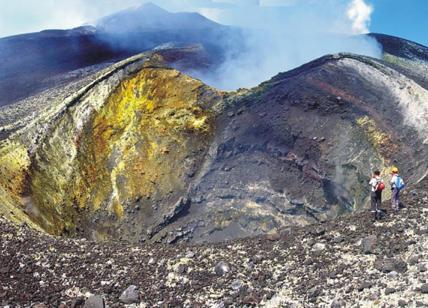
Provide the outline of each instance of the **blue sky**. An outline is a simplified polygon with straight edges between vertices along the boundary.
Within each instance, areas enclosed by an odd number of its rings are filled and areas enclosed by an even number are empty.
[[[299,28],[299,33],[315,31],[334,31],[346,33],[355,32],[365,32],[364,27],[371,32],[378,32],[403,37],[428,46],[428,0],[153,0],[164,7],[174,11],[197,11],[209,17],[224,23],[245,26],[262,26],[265,21],[276,22],[282,26]],[[0,0],[0,37],[21,33],[38,31],[48,28],[68,28],[91,22],[103,16],[128,7],[140,4],[142,0],[6,0]],[[363,4],[372,8],[368,17],[364,15],[358,15],[363,19],[359,30],[354,31],[349,27],[355,24],[346,24],[348,6],[355,1]]]
[[[373,32],[378,32],[406,38],[421,44],[428,46],[428,0],[377,0],[371,1],[374,6],[374,11],[371,18],[371,23],[370,30]]]

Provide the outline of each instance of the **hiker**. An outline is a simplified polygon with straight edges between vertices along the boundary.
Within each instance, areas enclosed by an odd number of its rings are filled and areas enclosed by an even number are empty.
[[[392,210],[396,212],[398,212],[400,203],[399,197],[400,191],[404,188],[405,184],[402,178],[400,177],[398,168],[396,167],[392,167],[391,171],[392,173],[392,177],[390,182],[391,186],[392,194],[391,198],[392,204]]]
[[[374,220],[377,220],[381,218],[381,207],[382,191],[385,187],[385,185],[382,180],[380,176],[380,170],[375,170],[369,184],[371,187],[371,212],[374,213]]]

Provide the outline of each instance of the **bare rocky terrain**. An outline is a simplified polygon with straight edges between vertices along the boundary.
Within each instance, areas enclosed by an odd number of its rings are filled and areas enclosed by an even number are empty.
[[[389,202],[383,203],[386,210],[384,218],[376,223],[366,211],[342,217],[333,221],[302,227],[289,228],[268,235],[207,245],[140,245],[114,241],[99,243],[82,239],[69,239],[51,236],[37,232],[26,226],[16,226],[1,217],[0,302],[3,306],[72,307],[122,307],[252,307],[256,306],[277,307],[428,307],[428,191],[419,188],[407,193],[404,199],[404,205],[399,214],[389,213]],[[126,296],[121,293],[130,288]]]

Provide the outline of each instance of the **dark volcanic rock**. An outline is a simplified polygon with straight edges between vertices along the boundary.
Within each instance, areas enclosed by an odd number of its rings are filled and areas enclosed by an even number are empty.
[[[396,292],[398,291],[394,288],[386,288],[384,293],[386,294],[384,295],[388,295]]]
[[[376,269],[385,273],[388,273],[394,271],[400,273],[406,272],[407,270],[407,263],[402,260],[396,259],[377,259],[374,265]]]
[[[368,289],[372,287],[373,285],[374,284],[370,281],[366,281],[362,283],[361,283],[358,288],[358,291],[363,291],[364,289]]]
[[[136,303],[140,301],[139,293],[139,289],[135,285],[131,285],[124,291],[123,292],[119,298],[120,302],[124,303],[125,304],[131,304]]]
[[[421,286],[420,288],[422,293],[427,294],[428,294],[428,283],[426,283],[422,285]]]
[[[91,296],[85,301],[84,308],[103,308],[105,307],[104,300],[101,296],[95,295],[93,296]]]
[[[427,267],[426,264],[422,263],[421,263],[417,265],[417,270],[422,273],[427,271]]]
[[[367,254],[371,254],[375,253],[376,246],[377,242],[377,240],[376,236],[373,235],[362,239],[361,246],[363,253]]]
[[[230,272],[231,270],[230,265],[227,263],[223,261],[221,261],[217,263],[215,267],[215,273],[220,276],[222,276]]]

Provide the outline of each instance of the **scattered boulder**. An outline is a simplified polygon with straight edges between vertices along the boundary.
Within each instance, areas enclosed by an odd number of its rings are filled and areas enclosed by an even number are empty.
[[[120,302],[124,303],[125,304],[129,304],[138,303],[140,299],[139,296],[139,292],[138,287],[134,285],[130,285],[121,295],[119,298]]]
[[[362,239],[361,244],[361,249],[364,254],[374,254],[377,246],[377,237],[373,235],[367,237]]]
[[[402,299],[401,298],[398,302],[398,306],[401,307],[406,307],[408,305],[407,301],[406,301]]]
[[[373,283],[369,281],[365,281],[359,285],[358,290],[359,291],[363,291],[364,289],[368,289],[372,287],[373,285]]]
[[[326,232],[324,228],[318,227],[311,231],[311,234],[317,237],[320,236],[324,235]]]
[[[321,291],[318,287],[314,287],[310,289],[309,289],[307,294],[308,294],[309,299],[310,298],[314,298],[318,297],[321,293]]]
[[[414,265],[418,263],[420,259],[419,255],[415,254],[411,256],[410,256],[408,260],[409,265]]]
[[[424,294],[428,294],[428,283],[425,283],[421,285],[421,289],[420,287],[422,293]]]
[[[236,291],[240,291],[244,286],[244,284],[241,280],[238,279],[234,280],[231,284],[231,288]]]
[[[425,272],[427,271],[427,267],[426,264],[422,263],[418,263],[420,264],[416,264],[418,265],[416,266],[418,271],[421,272]]]
[[[312,250],[314,252],[321,252],[321,251],[325,250],[326,246],[324,243],[317,243],[313,245]]]
[[[386,288],[384,293],[386,294],[384,295],[388,295],[396,292],[396,290],[397,289],[393,288],[387,287],[389,288]]]
[[[391,271],[393,272],[389,272],[387,275],[387,276],[389,279],[393,279],[397,277],[398,275],[399,274],[395,271]]]
[[[273,233],[269,233],[266,237],[269,241],[277,241],[281,238],[280,237],[279,233],[275,232],[271,232]]]
[[[71,308],[83,307],[82,306],[84,305],[85,301],[83,297],[76,297],[78,298],[74,298],[71,303]]]
[[[192,258],[196,255],[195,254],[193,251],[189,250],[188,250],[185,255],[186,258]]]
[[[230,272],[231,268],[230,268],[229,264],[223,261],[221,261],[217,263],[215,267],[215,272],[218,276],[222,276],[229,272]]]
[[[379,259],[375,261],[374,266],[376,269],[384,273],[389,273],[393,271],[397,272],[398,273],[403,273],[407,271],[407,263],[402,260],[398,259]]]
[[[330,306],[330,308],[339,308],[346,307],[346,304],[341,300],[337,298],[335,298],[332,302]]]
[[[408,267],[407,263],[405,261],[401,260],[393,260],[394,270],[398,272],[399,273],[403,273],[407,271]]]
[[[92,295],[85,301],[84,308],[104,308],[105,306],[104,300],[101,296],[97,295]]]

